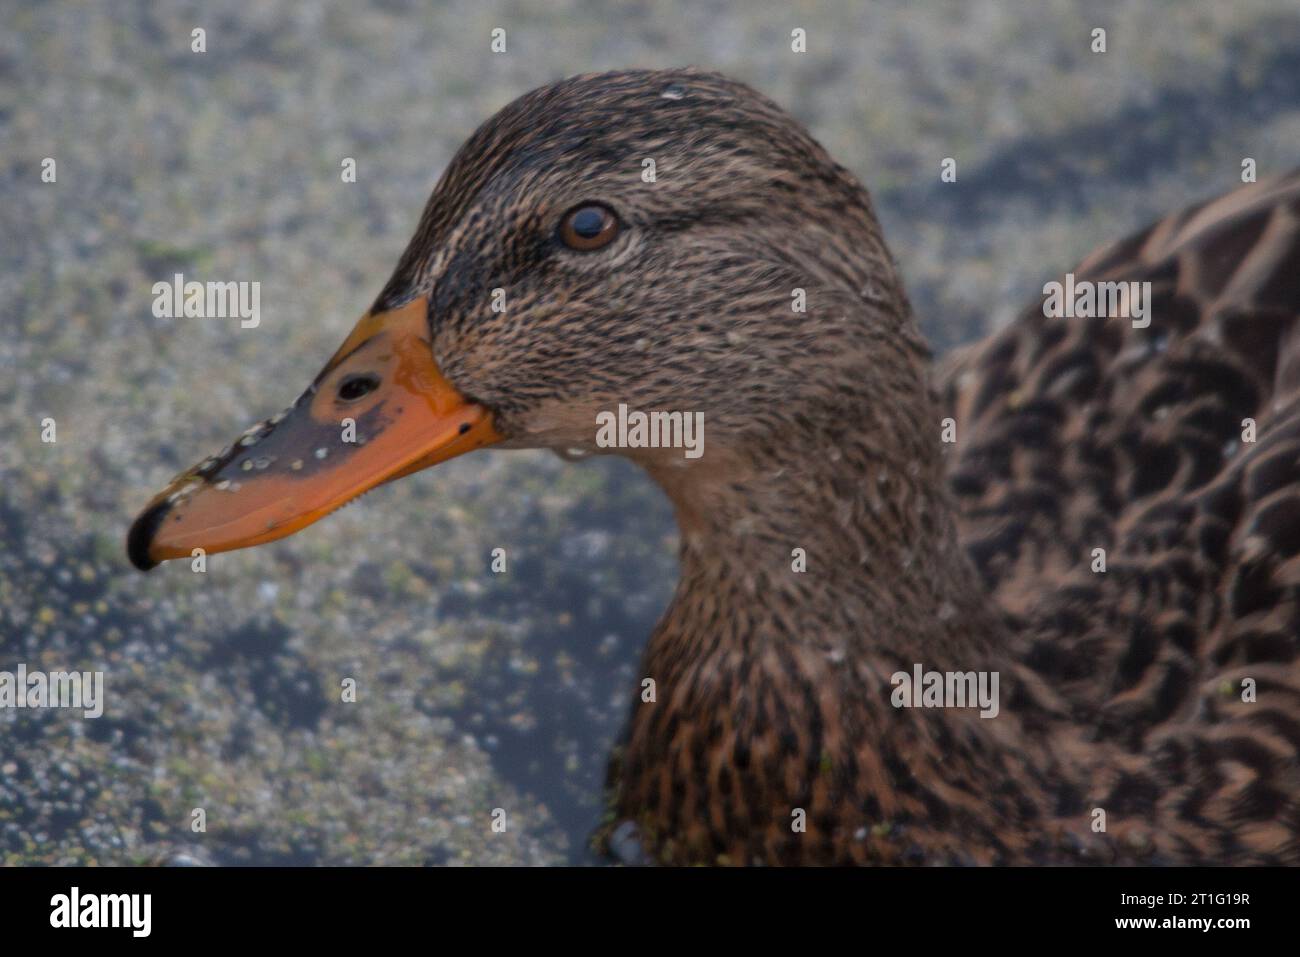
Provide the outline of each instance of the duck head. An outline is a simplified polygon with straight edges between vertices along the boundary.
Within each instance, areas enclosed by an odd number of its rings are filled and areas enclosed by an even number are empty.
[[[846,408],[861,409],[888,379],[891,360],[912,368],[922,350],[865,192],[800,126],[772,102],[740,83],[713,74],[680,70],[612,73],[574,77],[522,96],[482,126],[454,157],[423,212],[416,233],[377,300],[296,404],[178,477],[144,509],[128,533],[128,557],[141,570],[200,548],[216,552],[268,542],[299,530],[377,485],[487,445],[622,453],[647,466],[687,512],[692,474],[726,483],[759,460],[753,450],[780,448],[809,423],[830,423]],[[692,460],[679,448],[606,449],[598,444],[598,417],[622,404],[632,411],[701,413],[708,437],[704,455]]]

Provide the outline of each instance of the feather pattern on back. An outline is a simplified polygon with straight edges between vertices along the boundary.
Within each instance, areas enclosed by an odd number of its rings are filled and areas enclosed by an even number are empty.
[[[1125,318],[1047,318],[1038,303],[989,340],[950,358],[937,369],[938,390],[959,427],[949,475],[958,504],[961,536],[996,600],[1015,619],[1021,658],[1064,698],[1062,719],[1084,732],[1094,770],[1090,799],[1114,816],[1137,822],[1126,837],[1129,848],[1163,860],[1300,862],[1300,673],[1295,665],[1300,644],[1300,172],[1187,209],[1091,255],[1075,271],[1075,281],[1150,281],[1150,326],[1141,329]],[[1097,549],[1105,549],[1105,572],[1095,571]]]

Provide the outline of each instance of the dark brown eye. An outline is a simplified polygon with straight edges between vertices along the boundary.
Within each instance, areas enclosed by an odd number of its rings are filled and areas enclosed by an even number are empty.
[[[595,204],[587,204],[574,208],[564,215],[559,228],[559,238],[569,248],[580,251],[592,251],[600,249],[612,242],[619,232],[619,221],[612,211],[603,205]]]

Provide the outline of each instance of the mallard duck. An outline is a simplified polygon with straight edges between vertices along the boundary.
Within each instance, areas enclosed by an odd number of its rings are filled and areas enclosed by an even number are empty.
[[[603,846],[621,858],[671,863],[1300,863],[1300,668],[1300,174],[1250,186],[1180,213],[1092,255],[1073,271],[1074,282],[1150,282],[1147,320],[1048,314],[1040,301],[992,337],[933,366],[866,191],[787,113],[748,86],[715,74],[680,69],[582,75],[525,94],[483,125],[450,162],[389,282],[295,405],[175,479],[133,522],[127,550],[136,567],[275,540],[302,528],[377,485],[485,446],[623,453],[643,466],[672,500],[680,530],[680,585],[645,649],[642,682],[611,766]],[[664,445],[610,448],[597,441],[598,422],[617,408],[704,415],[703,455]],[[981,708],[954,696],[967,674],[996,695]]]

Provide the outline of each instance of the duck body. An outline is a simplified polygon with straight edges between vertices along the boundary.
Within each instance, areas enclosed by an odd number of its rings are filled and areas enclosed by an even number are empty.
[[[595,444],[599,413],[615,408],[702,411],[709,441],[698,460],[670,448],[618,450],[644,467],[673,501],[681,533],[681,583],[645,650],[642,684],[609,774],[609,817],[597,840],[661,863],[1300,863],[1300,401],[1300,175],[1250,187],[1178,215],[1094,255],[1073,272],[1078,279],[1151,283],[1150,321],[1046,317],[1040,303],[991,338],[933,367],[865,189],[782,110],[741,83],[682,69],[579,76],[520,97],[471,136],[442,178],[398,267],[368,314],[298,404],[174,481],[133,525],[128,550],[142,568],[200,547],[214,552],[283,537],[375,485],[484,445],[606,451]],[[996,708],[900,706],[898,676],[920,671],[998,681]],[[350,414],[368,442],[340,449],[333,434]],[[251,446],[268,466],[246,478]],[[493,309],[493,290],[506,290],[509,308]]]
[[[1051,319],[1035,304],[1002,333],[948,360],[934,375],[938,399],[910,397],[931,424],[950,414],[965,432],[937,468],[918,448],[893,461],[876,435],[904,444],[863,412],[856,442],[839,433],[813,442],[838,454],[781,461],[780,486],[759,514],[789,513],[791,499],[810,503],[802,523],[771,538],[817,542],[832,568],[785,590],[738,539],[694,555],[697,539],[684,530],[682,587],[646,654],[645,674],[672,674],[682,697],[666,710],[634,706],[626,752],[610,780],[622,814],[661,836],[660,859],[801,863],[1288,863],[1296,861],[1298,650],[1300,621],[1295,574],[1300,547],[1300,351],[1297,347],[1300,259],[1300,177],[1295,175],[1183,212],[1091,256],[1076,272],[1081,280],[1152,282],[1154,323],[1142,330],[1122,318]],[[1010,709],[988,725],[965,711],[900,711],[882,689],[911,661],[941,670],[998,672]],[[751,515],[722,518],[746,540],[774,523]],[[711,656],[700,656],[700,621],[717,636]],[[1242,443],[1243,426],[1262,423],[1268,438]],[[1242,690],[1263,682],[1271,689],[1267,703]],[[807,832],[791,829],[795,808],[807,811]]]

